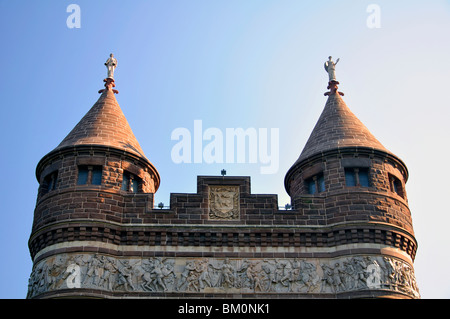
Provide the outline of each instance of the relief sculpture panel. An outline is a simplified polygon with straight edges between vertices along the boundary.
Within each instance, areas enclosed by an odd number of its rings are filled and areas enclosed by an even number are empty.
[[[209,219],[221,219],[230,220],[239,219],[239,186],[209,186]]]
[[[227,293],[269,293],[332,294],[362,290],[381,289],[404,293],[414,298],[420,298],[413,269],[409,264],[399,259],[383,256],[356,256],[335,258],[287,259],[269,258],[265,259],[225,258],[190,258],[186,257],[172,258],[155,257],[149,258],[119,258],[97,254],[84,254],[64,254],[51,257],[38,263],[30,274],[28,296],[31,298],[48,291],[83,288],[106,290],[112,292],[148,292],[150,297],[152,292]]]

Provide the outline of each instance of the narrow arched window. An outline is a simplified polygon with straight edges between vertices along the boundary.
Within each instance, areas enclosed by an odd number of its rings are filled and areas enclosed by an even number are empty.
[[[139,192],[139,190],[141,186],[141,182],[140,178],[126,171],[124,171],[122,185],[121,189],[125,191],[135,193]]]
[[[102,166],[83,165],[79,165],[81,166],[78,166],[78,174],[77,185],[101,185],[102,177]]]
[[[398,178],[390,174],[389,175],[390,185],[391,191],[399,195],[400,197],[404,198],[404,191],[402,183]]]
[[[322,173],[321,174],[317,174],[306,180],[306,186],[309,194],[313,194],[320,193],[325,191],[325,186],[324,177]]]
[[[368,168],[345,168],[345,174],[346,186],[357,186],[368,187],[370,186],[369,173]]]
[[[56,189],[56,185],[57,181],[58,171],[54,171],[46,176],[44,179],[42,186],[41,184],[42,189],[42,193],[44,194]]]

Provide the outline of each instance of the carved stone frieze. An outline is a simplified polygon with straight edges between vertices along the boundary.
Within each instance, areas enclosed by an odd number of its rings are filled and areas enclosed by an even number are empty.
[[[114,292],[145,292],[150,293],[159,292],[222,293],[262,293],[332,294],[362,290],[386,290],[403,293],[415,298],[420,298],[413,269],[408,263],[396,258],[383,256],[363,255],[335,258],[287,259],[233,258],[190,258],[186,257],[168,258],[161,257],[143,258],[119,258],[98,254],[81,254],[64,254],[53,256],[39,262],[34,268],[29,279],[28,298],[33,298],[42,293],[65,289],[89,288]]]
[[[239,219],[239,186],[209,186],[209,219],[223,219],[228,220]]]

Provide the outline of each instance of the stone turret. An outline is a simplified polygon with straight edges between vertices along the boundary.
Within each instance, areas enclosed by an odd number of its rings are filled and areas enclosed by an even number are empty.
[[[384,254],[388,252],[402,259],[412,266],[416,254],[417,244],[414,234],[411,213],[409,208],[405,185],[408,179],[408,170],[403,161],[384,147],[346,105],[342,97],[343,93],[338,91],[339,82],[331,79],[328,85],[327,99],[324,109],[298,159],[288,171],[285,177],[285,188],[291,198],[293,210],[299,211],[301,215],[306,216],[306,225],[329,227],[335,228],[343,242],[351,243],[350,249],[364,251],[371,254]]]
[[[286,174],[285,181],[286,190],[291,197],[294,209],[303,207],[304,202],[312,198],[323,201],[323,210],[317,211],[316,223],[324,225],[346,222],[364,221],[372,223],[376,222],[388,224],[403,228],[412,236],[414,235],[412,224],[411,214],[409,210],[405,187],[408,177],[408,170],[403,161],[385,148],[350,110],[334,87],[335,92],[330,91],[325,107],[307,142],[298,159]],[[411,256],[414,257],[416,247],[412,239]]]
[[[89,244],[89,236],[85,237],[86,231],[93,235],[92,239],[102,233],[114,237],[114,231],[111,227],[118,223],[129,223],[133,221],[132,217],[123,215],[125,205],[131,208],[144,205],[153,208],[153,195],[160,185],[160,176],[153,164],[148,160],[133,133],[115,97],[114,78],[105,78],[105,87],[97,101],[73,129],[56,148],[42,158],[36,167],[36,177],[39,183],[39,187],[32,231],[29,242],[30,253],[35,264],[43,258],[54,255],[58,252],[73,251],[83,251]],[[71,244],[62,246],[63,242]]]

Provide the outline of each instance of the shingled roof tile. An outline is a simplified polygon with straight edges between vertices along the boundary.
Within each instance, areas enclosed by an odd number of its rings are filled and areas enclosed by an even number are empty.
[[[370,132],[367,128],[351,111],[343,100],[340,94],[330,94],[323,111],[316,124],[300,156],[294,165],[298,164],[312,156],[328,151],[348,147],[359,147],[370,148],[386,152],[389,152]]]
[[[81,145],[95,145],[108,146],[127,151],[144,158],[148,161],[141,147],[133,133],[126,118],[123,113],[115,97],[114,92],[110,89],[105,89],[102,93],[99,99],[72,130],[57,147],[55,151],[67,147]]]

